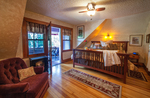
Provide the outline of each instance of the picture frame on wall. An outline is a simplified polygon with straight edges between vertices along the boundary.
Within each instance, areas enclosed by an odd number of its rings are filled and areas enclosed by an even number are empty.
[[[77,28],[78,38],[84,38],[85,34],[85,29],[84,25],[80,25],[82,26],[77,26]]]
[[[129,38],[129,45],[132,46],[142,46],[143,35],[130,35]]]
[[[147,34],[146,37],[146,43],[150,43],[150,34]]]

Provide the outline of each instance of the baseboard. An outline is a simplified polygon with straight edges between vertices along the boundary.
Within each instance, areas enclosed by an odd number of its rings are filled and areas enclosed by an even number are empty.
[[[144,63],[143,66],[143,67],[149,76],[150,76],[150,71],[148,71],[148,69],[145,65]]]
[[[69,61],[71,61],[71,58],[70,58],[63,60],[62,63]]]

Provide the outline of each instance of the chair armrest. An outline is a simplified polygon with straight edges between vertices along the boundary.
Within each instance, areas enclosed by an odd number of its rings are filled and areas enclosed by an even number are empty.
[[[29,83],[25,82],[26,83],[22,83],[10,84],[0,85],[0,94],[7,94],[10,93],[8,94],[18,93],[22,93],[26,92],[29,88]]]
[[[34,70],[36,74],[40,74],[43,73],[44,69],[44,67],[42,66],[38,66],[40,67],[34,67]]]

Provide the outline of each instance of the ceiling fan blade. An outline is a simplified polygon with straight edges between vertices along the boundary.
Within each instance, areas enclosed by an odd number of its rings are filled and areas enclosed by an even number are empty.
[[[86,11],[81,11],[78,13],[84,13],[88,11]]]
[[[105,8],[97,8],[96,11],[101,11],[105,10]]]

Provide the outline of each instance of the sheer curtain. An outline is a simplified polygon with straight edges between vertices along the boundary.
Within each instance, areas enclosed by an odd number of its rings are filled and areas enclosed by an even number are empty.
[[[34,23],[30,22],[27,22],[27,31],[38,33],[46,33],[46,26],[44,25]]]

